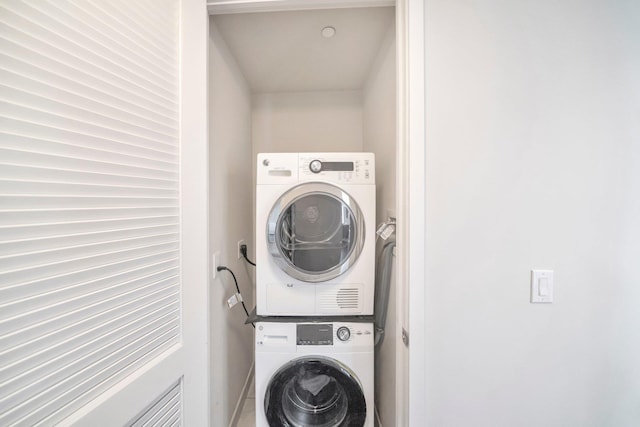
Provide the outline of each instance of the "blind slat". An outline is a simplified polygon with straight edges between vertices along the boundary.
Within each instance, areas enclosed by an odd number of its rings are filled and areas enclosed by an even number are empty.
[[[140,177],[122,174],[116,174],[98,173],[90,171],[83,171],[67,170],[56,168],[52,168],[25,166],[21,166],[3,163],[0,160],[0,180],[15,180],[20,181],[70,183],[85,182],[92,183],[95,185],[105,185],[116,186],[176,190],[176,185],[175,181],[164,179],[157,179]]]
[[[177,165],[171,161],[172,157],[170,153],[164,153],[156,151],[151,152],[142,147],[115,141],[91,135],[75,132],[65,129],[47,126],[37,123],[24,121],[5,116],[0,124],[5,128],[5,134],[12,134],[33,139],[48,140],[58,142],[54,139],[72,141],[84,140],[87,150],[101,150],[110,151],[115,155],[132,156],[131,162],[123,162],[122,166],[135,165],[135,161],[142,163],[141,168],[145,167],[152,169],[154,164],[160,166],[156,168],[160,171],[175,172]],[[8,153],[1,158],[8,163],[26,162],[23,155],[32,156],[36,162],[43,154],[27,146],[22,150],[15,148],[10,149],[12,142],[8,141],[3,151]],[[72,152],[63,152],[55,158],[50,160],[63,162],[67,159],[82,163],[86,161],[98,163],[97,159],[84,159]],[[115,171],[120,164],[112,162],[110,170]],[[13,161],[6,157],[12,155],[19,160]],[[74,146],[69,145],[65,147],[58,146],[58,148],[70,148]],[[88,163],[84,167],[91,167]]]
[[[91,341],[97,336],[102,336],[112,330],[125,327],[130,324],[138,324],[146,319],[153,320],[170,315],[177,308],[172,304],[167,302],[171,299],[167,298],[162,300],[158,300],[144,307],[144,311],[141,307],[134,311],[130,311],[119,317],[111,318],[106,322],[100,323],[89,329],[74,333],[68,340],[61,342],[56,342],[52,345],[44,345],[52,339],[42,339],[29,342],[32,352],[28,358],[12,359],[8,356],[6,360],[11,360],[11,364],[2,369],[0,373],[0,381],[4,383],[26,372],[34,366],[39,366],[67,352],[70,347],[79,352],[82,346]]]
[[[7,382],[1,384],[1,390],[14,389],[13,394],[0,394],[0,404],[15,405],[26,399],[31,395],[43,392],[60,381],[82,368],[88,365],[103,353],[115,345],[124,345],[142,337],[142,334],[149,335],[162,327],[171,328],[171,317],[178,309],[177,296],[171,305],[172,310],[164,316],[157,319],[145,318],[138,319],[133,330],[127,325],[123,325],[119,328],[109,330],[100,336],[80,345],[76,345],[68,351],[51,358],[27,371],[13,377]]]
[[[32,177],[33,181],[15,180],[0,180],[0,194],[7,195],[26,195],[33,197],[55,195],[56,197],[65,196],[119,197],[127,198],[138,197],[177,198],[178,194],[177,190],[160,188],[146,187],[130,187],[110,185],[99,183],[92,183],[89,176],[86,181],[73,183],[69,182],[63,183],[48,181],[37,181],[38,177]]]
[[[164,218],[175,223],[177,221],[178,211],[176,207],[152,208],[131,207],[129,208],[67,209],[45,210],[41,209],[27,210],[6,210],[0,209],[0,227],[24,227],[36,225],[40,225],[53,224],[62,225],[67,222],[71,223],[84,221],[93,223],[101,221],[113,221],[142,220],[146,221]]]
[[[57,275],[52,275],[7,285],[0,288],[0,296],[3,301],[17,301],[22,299],[57,291],[68,286],[73,286],[88,282],[102,280],[148,267],[167,262],[172,262],[177,260],[174,252],[161,252],[143,255],[87,268],[67,271]],[[0,341],[4,337],[0,335]]]
[[[174,232],[169,233],[139,236],[82,244],[76,244],[72,246],[35,250],[7,255],[0,257],[0,269],[6,269],[6,271],[17,271],[38,268],[42,265],[52,266],[64,262],[71,262],[79,258],[83,259],[105,255],[118,251],[129,250],[133,250],[178,242],[178,233]]]
[[[140,414],[132,421],[127,424],[127,427],[143,427],[149,425],[150,420],[151,420],[159,414],[164,414],[167,410],[171,410],[175,403],[180,403],[180,382],[177,382],[164,392]]]
[[[53,425],[65,418],[69,412],[80,408],[85,404],[93,400],[93,396],[107,390],[110,382],[114,383],[126,379],[128,372],[132,372],[141,367],[149,360],[161,355],[166,350],[177,344],[176,336],[180,333],[178,327],[169,330],[163,335],[148,343],[135,343],[133,353],[127,347],[122,351],[114,354],[118,362],[102,369],[101,366],[92,366],[85,372],[80,373],[81,377],[73,387],[69,389],[52,401],[46,400],[47,404],[43,406],[41,413],[45,413],[50,410],[54,411],[39,422],[34,426],[48,426]],[[62,402],[68,402],[63,407]]]
[[[120,95],[130,98],[130,102],[142,105],[161,114],[171,115],[177,107],[176,101],[168,99],[155,92],[153,87],[141,87],[124,77],[113,74],[111,70],[103,68],[103,65],[86,61],[75,54],[74,47],[65,45],[57,46],[50,44],[48,40],[39,39],[23,32],[22,28],[14,27],[17,23],[12,21],[10,25],[5,22],[0,22],[0,35],[3,39],[5,47],[4,55],[37,68],[49,69],[52,73],[74,79],[84,84],[98,83],[115,91]],[[0,8],[2,14],[6,12]]]
[[[178,412],[180,405],[180,401],[174,401],[167,404],[163,407],[159,408],[159,412],[152,418],[147,422],[146,426],[162,426],[166,425],[169,421],[174,419],[174,417]]]
[[[117,56],[125,62],[130,62],[136,65],[136,69],[145,71],[150,68],[158,78],[164,79],[163,68],[169,67],[175,72],[176,64],[171,62],[171,55],[162,50],[150,51],[148,43],[143,45],[137,44],[141,39],[128,38],[102,22],[99,14],[91,14],[86,11],[90,8],[82,8],[80,4],[74,4],[70,2],[62,2],[58,0],[56,2],[46,1],[37,3],[35,7],[49,16],[55,16],[56,20],[66,27],[70,27],[79,32],[81,40],[91,40],[91,48],[95,48],[96,45],[112,54]],[[89,21],[92,25],[86,25]]]
[[[77,104],[77,100],[66,101],[60,94],[51,94],[35,93],[32,88],[11,86],[13,82],[3,81],[1,92],[3,96],[3,102],[10,104],[12,116],[18,112],[12,109],[18,105],[25,111],[30,112],[29,108],[36,106],[39,110],[52,111],[56,112],[55,118],[61,118],[70,123],[82,123],[96,126],[104,132],[116,130],[125,137],[132,136],[164,144],[167,148],[173,148],[171,142],[175,135],[160,131],[157,126],[151,125],[145,126],[95,111],[95,107],[91,105],[86,106]]]
[[[92,6],[98,15],[109,21],[109,26],[117,30],[121,30],[127,37],[145,42],[147,48],[157,52],[175,52],[177,45],[167,41],[177,36],[177,26],[170,26],[166,25],[167,21],[171,19],[170,15],[158,20],[149,19],[149,17],[155,16],[156,8],[150,8],[145,5],[138,6],[136,2],[124,1],[101,2],[91,1]],[[144,22],[146,25],[138,25],[138,22]],[[131,18],[133,14],[136,18]]]
[[[14,346],[9,348],[2,354],[3,366],[11,366],[23,359],[20,353],[26,350],[34,353],[29,353],[29,357],[60,345],[66,350],[66,344],[75,340],[82,340],[84,334],[89,334],[101,325],[111,325],[116,328],[120,324],[117,320],[126,316],[133,317],[138,317],[143,313],[150,313],[170,305],[173,300],[174,293],[162,288],[154,292],[112,307],[89,306],[82,310],[78,310],[60,318],[66,322],[60,325],[50,325],[44,330],[40,324],[35,324],[27,330],[32,333],[26,341],[18,343]],[[2,372],[7,379],[13,377],[17,373],[12,371]],[[36,363],[32,363],[28,366],[23,367],[23,371],[35,367]],[[89,339],[96,338],[92,334]]]
[[[11,206],[18,209],[56,208],[63,206],[74,208],[80,208],[84,207],[97,208],[130,207],[136,206],[143,207],[165,207],[177,204],[177,199],[169,197],[164,198],[154,197],[110,197],[88,196],[56,196],[42,195],[38,197],[33,197],[29,195],[0,195],[4,206]]]
[[[167,252],[177,252],[179,248],[178,242],[153,244],[129,249],[115,250],[97,255],[85,256],[80,256],[73,259],[68,259],[61,261],[56,261],[46,264],[42,264],[26,269],[20,269],[6,270],[0,277],[0,281],[7,284],[17,283],[34,280],[40,278],[57,275],[67,271],[75,271],[134,258],[138,256],[156,254]]]
[[[106,36],[112,38],[118,45],[122,45],[128,49],[132,46],[135,46],[129,50],[134,54],[144,54],[148,55],[148,61],[152,63],[154,59],[162,63],[163,69],[167,69],[172,73],[178,73],[178,68],[176,63],[172,59],[176,53],[171,50],[177,48],[169,44],[159,47],[147,38],[137,36],[130,26],[126,25],[120,21],[112,18],[104,13],[89,2],[81,2],[70,5],[81,14],[85,14],[84,19],[92,22],[95,26],[100,28],[100,32]],[[172,31],[171,27],[166,27],[166,21],[161,23],[156,23],[152,31],[152,35],[159,31]],[[135,2],[128,2],[123,6],[128,9],[128,13],[131,14],[132,7],[137,5]],[[148,16],[150,11],[147,8],[143,17],[136,21],[140,22],[144,21],[146,16]],[[72,1],[64,0],[64,3],[69,4],[73,3]],[[55,2],[57,6],[61,2]]]
[[[0,221],[0,426],[55,425],[181,341],[180,225],[179,6],[178,0],[151,1],[19,0],[0,3]],[[177,407],[172,399],[161,405],[157,423],[173,422]]]
[[[111,292],[107,289],[81,295],[64,302],[24,312],[10,318],[0,320],[0,326],[10,335],[15,332],[30,328],[50,319],[54,319],[62,325],[82,312],[89,310],[105,310],[125,303],[131,299],[160,291],[165,291],[165,284],[173,285],[178,282],[177,277],[166,277],[159,281],[151,283],[146,283],[135,289],[126,290],[121,293],[116,293],[122,289],[116,288]]]
[[[176,82],[164,73],[157,73],[158,65],[142,67],[122,56],[115,44],[112,49],[101,46],[82,34],[74,27],[66,27],[57,21],[55,13],[47,16],[46,27],[42,26],[43,14],[35,8],[30,7],[19,1],[15,1],[11,3],[0,5],[2,12],[0,34],[6,39],[20,45],[31,47],[44,56],[51,56],[54,51],[55,57],[69,64],[73,64],[81,71],[102,76],[145,97],[172,103],[171,94],[175,89]],[[32,16],[37,13],[41,16]]]
[[[126,368],[134,368],[140,365],[140,357],[148,356],[163,343],[166,347],[175,342],[176,327],[170,328],[164,325],[161,336],[150,334],[136,341],[122,347],[112,346],[99,353],[88,353],[85,357],[92,362],[94,356],[96,361],[49,387],[42,392],[33,394],[31,398],[16,405],[12,410],[0,415],[0,422],[8,421],[8,423],[16,421],[30,425],[35,424],[45,414],[63,401],[68,400],[69,395],[76,397],[89,390],[92,383],[100,385],[102,381],[112,378]],[[29,411],[18,420],[11,419],[21,413],[27,407],[36,409]]]
[[[177,119],[171,110],[154,108],[155,104],[147,99],[135,96],[131,96],[119,88],[110,86],[109,82],[104,82],[92,76],[88,76],[77,73],[59,63],[38,56],[33,53],[18,46],[7,44],[12,49],[5,49],[0,52],[0,69],[6,73],[15,75],[17,79],[27,80],[39,83],[42,87],[49,87],[56,91],[60,91],[62,95],[69,93],[75,95],[82,105],[87,102],[94,104],[102,105],[106,108],[120,110],[122,114],[132,114],[132,119],[148,121],[171,125],[177,125]],[[31,59],[36,56],[38,63],[29,62]]]
[[[109,218],[105,217],[101,210],[89,212],[100,216],[95,219],[90,217],[74,220],[67,211],[62,212],[58,221],[51,217],[45,217],[50,221],[46,223],[25,223],[18,226],[12,224],[6,227],[0,226],[2,233],[1,242],[16,242],[50,238],[71,239],[75,236],[81,237],[88,235],[139,229],[143,230],[155,227],[171,225],[178,227],[175,223],[177,217],[173,215],[169,216],[145,216],[133,218],[121,217],[115,217]],[[86,212],[82,210],[79,214]],[[114,210],[106,210],[111,212]]]
[[[111,128],[92,123],[88,120],[76,119],[62,116],[59,109],[46,110],[44,105],[39,109],[13,103],[4,102],[0,98],[0,113],[5,119],[4,123],[8,132],[12,132],[11,124],[16,124],[16,130],[21,128],[21,123],[26,123],[46,129],[50,128],[73,134],[91,136],[94,141],[110,141],[112,145],[117,145],[126,149],[131,149],[140,153],[144,153],[147,157],[167,161],[176,153],[158,149],[166,144],[159,140],[152,140],[139,136],[133,135]],[[155,146],[157,148],[149,148]]]
[[[39,80],[44,76],[40,73],[36,76],[23,75],[7,69],[0,68],[0,80],[4,87],[13,89],[29,95],[41,97],[48,100],[56,100],[63,103],[74,106],[84,111],[89,111],[127,124],[131,126],[135,126],[150,130],[155,130],[164,135],[175,137],[175,128],[167,125],[163,122],[145,117],[130,110],[125,111],[112,105],[108,99],[94,99],[84,94],[75,93],[69,86],[59,86]]]
[[[175,181],[177,177],[176,165],[169,163],[112,151],[108,153],[99,150],[86,147],[80,148],[70,144],[61,144],[55,141],[45,141],[38,138],[4,134],[0,132],[3,139],[4,147],[0,149],[0,164],[11,166],[22,166],[26,168],[35,168],[65,170],[69,171],[113,175],[133,176],[140,178],[157,179]],[[24,144],[22,148],[15,146],[20,143]],[[117,160],[118,162],[108,161]]]
[[[2,313],[1,319],[15,317],[30,311],[43,309],[45,307],[62,304],[84,295],[95,295],[99,291],[113,293],[119,292],[124,293],[129,290],[134,289],[147,283],[156,283],[166,278],[174,278],[178,276],[177,265],[174,261],[166,261],[148,266],[130,270],[117,275],[69,285],[56,288],[47,292],[29,296],[25,296],[16,300],[3,302],[0,306]]]
[[[44,237],[38,237],[31,239],[20,236],[21,240],[13,240],[0,242],[0,259],[4,259],[8,257],[25,256],[37,253],[46,253],[47,251],[71,249],[81,247],[86,247],[92,245],[99,245],[109,243],[114,243],[129,240],[165,236],[173,236],[173,240],[178,235],[179,230],[175,224],[167,224],[169,225],[149,226],[116,230],[108,230],[96,232],[78,233],[71,235]]]

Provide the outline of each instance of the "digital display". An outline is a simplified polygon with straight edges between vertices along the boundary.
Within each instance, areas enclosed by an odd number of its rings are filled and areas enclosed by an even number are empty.
[[[324,162],[323,160],[322,165],[322,170],[325,171],[350,171],[350,172],[354,171],[354,163],[352,162]]]
[[[297,324],[297,345],[333,345],[333,324]]]

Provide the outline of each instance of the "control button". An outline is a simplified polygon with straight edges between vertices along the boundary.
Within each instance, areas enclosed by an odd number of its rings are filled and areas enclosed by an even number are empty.
[[[321,172],[322,168],[322,163],[318,160],[314,160],[310,162],[309,167],[312,173],[317,173]]]
[[[346,341],[350,338],[351,332],[348,327],[343,326],[337,329],[337,337],[342,341]]]

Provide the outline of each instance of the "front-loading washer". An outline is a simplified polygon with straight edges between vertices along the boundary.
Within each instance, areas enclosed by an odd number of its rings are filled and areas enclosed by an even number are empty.
[[[374,354],[373,323],[345,322],[297,323],[258,322],[256,326],[255,345],[256,427],[318,427],[370,427],[374,425]]]
[[[257,158],[256,191],[256,313],[262,316],[336,315],[373,315],[375,259],[375,174],[373,153],[260,153]]]

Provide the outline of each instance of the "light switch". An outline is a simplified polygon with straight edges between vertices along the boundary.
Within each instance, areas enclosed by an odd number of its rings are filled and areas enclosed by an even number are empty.
[[[553,270],[531,270],[531,303],[553,303]]]
[[[549,294],[549,285],[548,278],[544,277],[538,279],[538,295],[541,296],[548,296]]]

